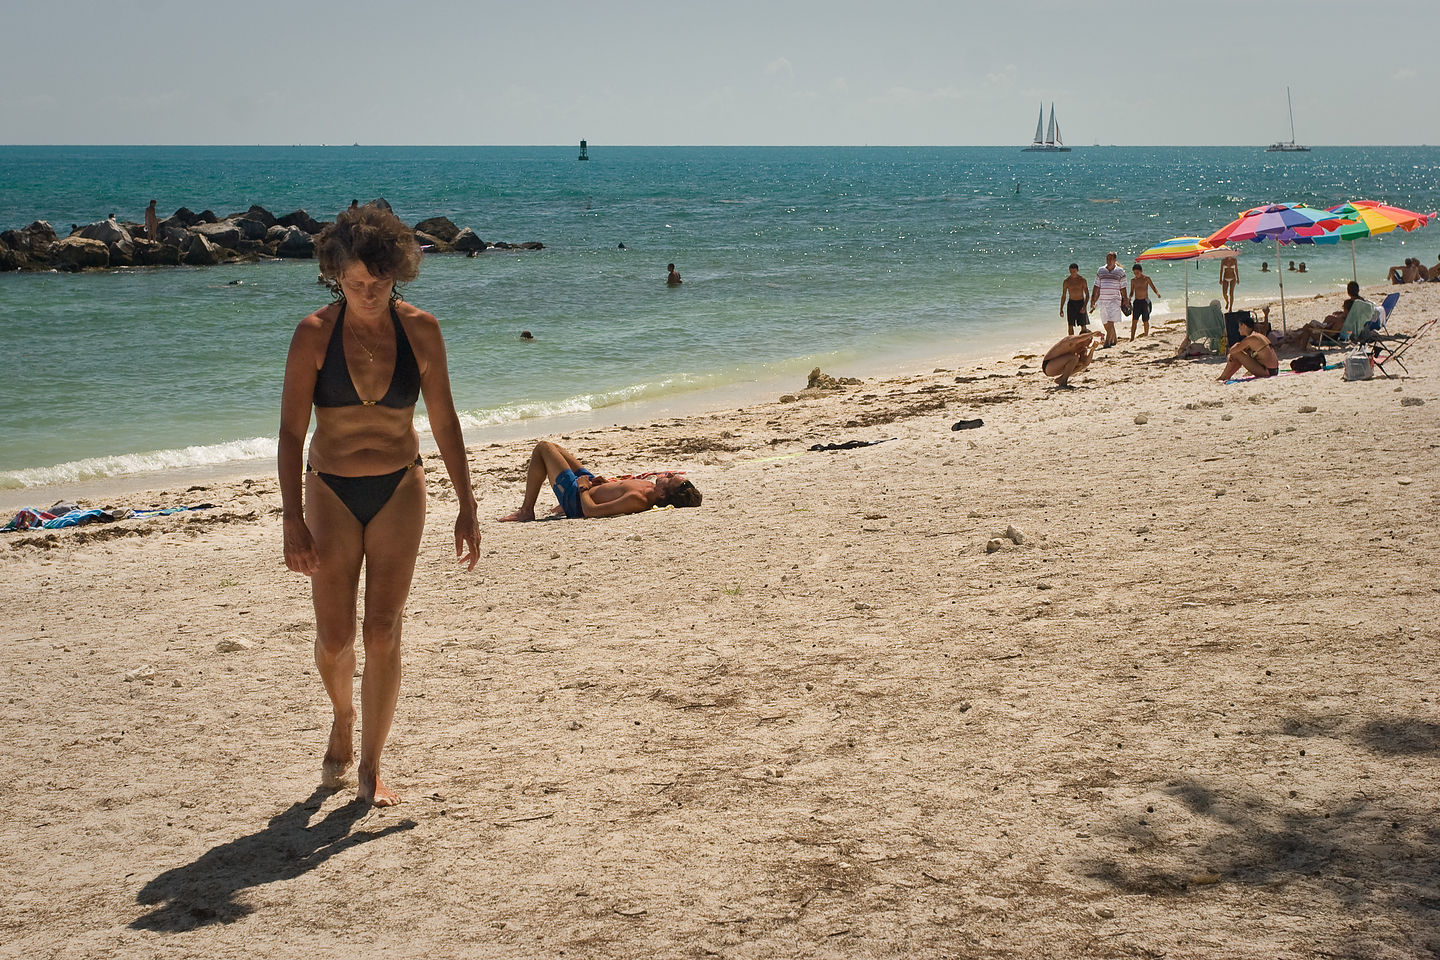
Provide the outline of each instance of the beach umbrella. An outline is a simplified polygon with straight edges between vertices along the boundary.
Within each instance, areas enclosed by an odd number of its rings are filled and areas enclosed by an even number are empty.
[[[1343,217],[1347,220],[1328,230],[1320,227],[1300,229],[1301,235],[1310,235],[1313,243],[1328,244],[1349,241],[1352,249],[1352,272],[1354,279],[1358,279],[1354,248],[1354,240],[1386,233],[1399,229],[1408,232],[1424,226],[1436,217],[1436,213],[1424,214],[1368,200],[1355,200],[1329,208],[1330,213]]]
[[[1217,247],[1227,242],[1252,241],[1256,242],[1275,241],[1277,263],[1280,243],[1313,243],[1315,234],[1321,234],[1346,222],[1347,218],[1327,210],[1312,208],[1302,204],[1269,204],[1252,208],[1243,212],[1235,219],[1210,235],[1203,241],[1206,246]],[[1287,331],[1282,271],[1277,271],[1282,305],[1282,329]],[[1311,231],[1308,236],[1302,231]]]
[[[1226,246],[1212,247],[1205,246],[1204,237],[1173,237],[1153,246],[1136,256],[1133,260],[1183,261],[1185,268],[1185,304],[1188,312],[1188,261],[1195,259],[1218,259],[1230,256],[1240,256],[1240,250]]]

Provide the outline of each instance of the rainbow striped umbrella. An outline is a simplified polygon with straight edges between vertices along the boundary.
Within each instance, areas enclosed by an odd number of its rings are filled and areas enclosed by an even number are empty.
[[[1343,217],[1344,221],[1332,228],[1302,228],[1301,233],[1310,237],[1313,243],[1334,244],[1343,240],[1352,243],[1352,272],[1358,281],[1358,270],[1355,263],[1354,240],[1391,232],[1398,229],[1408,232],[1426,225],[1436,217],[1436,213],[1424,214],[1368,200],[1355,200],[1329,208],[1330,213]]]
[[[1302,204],[1270,204],[1251,208],[1204,240],[1205,245],[1215,247],[1227,242],[1249,240],[1256,242],[1275,241],[1277,262],[1281,243],[1314,242],[1314,234],[1328,231],[1346,222],[1346,218],[1330,211],[1312,208]],[[1282,306],[1282,329],[1287,329],[1283,283],[1283,272],[1277,270]],[[1301,232],[1309,230],[1310,235]]]
[[[1188,312],[1188,261],[1194,259],[1213,259],[1240,255],[1240,250],[1225,246],[1215,247],[1206,246],[1204,238],[1189,236],[1171,238],[1154,245],[1135,257],[1134,260],[1185,261],[1185,304]]]

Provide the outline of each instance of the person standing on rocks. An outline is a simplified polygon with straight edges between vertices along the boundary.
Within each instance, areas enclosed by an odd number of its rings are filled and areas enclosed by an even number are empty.
[[[153,242],[159,242],[158,229],[158,218],[156,210],[157,201],[152,199],[149,203],[144,215],[144,219],[147,238]]]
[[[425,479],[414,422],[416,402],[423,393],[431,429],[460,505],[454,532],[456,556],[473,571],[481,537],[463,437],[451,392],[444,344],[437,318],[400,299],[396,286],[417,277],[421,255],[412,230],[389,211],[369,206],[345,211],[322,233],[316,246],[322,279],[336,296],[336,301],[302,319],[292,339],[285,370],[277,463],[283,512],[283,552],[288,569],[309,575],[316,620],[315,661],[335,714],[321,770],[326,786],[336,787],[353,760],[356,605],[362,565],[365,575],[363,631],[365,666],[361,684],[361,739],[358,772],[359,800],[381,806],[397,804],[401,797],[380,779],[380,759],[396,709],[401,672],[401,628],[426,515]],[[316,425],[306,462],[304,451],[313,406]]]

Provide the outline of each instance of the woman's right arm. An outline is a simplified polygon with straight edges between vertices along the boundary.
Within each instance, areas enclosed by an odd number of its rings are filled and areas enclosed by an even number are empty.
[[[283,546],[286,565],[290,570],[312,576],[319,569],[319,558],[304,516],[302,465],[305,439],[308,432],[315,384],[318,374],[316,345],[321,328],[319,317],[312,315],[301,322],[292,339],[286,363],[281,405],[277,463],[283,518]]]

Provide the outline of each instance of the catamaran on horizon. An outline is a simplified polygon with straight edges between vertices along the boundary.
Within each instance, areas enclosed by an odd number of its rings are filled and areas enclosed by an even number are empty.
[[[1287,84],[1287,107],[1289,111],[1290,124],[1292,136],[1290,141],[1277,141],[1266,148],[1267,152],[1310,152],[1310,147],[1296,143],[1295,138],[1293,116],[1293,106],[1291,102],[1290,88]]]
[[[1044,128],[1044,106],[1042,101],[1040,107],[1034,139],[1031,145],[1022,148],[1022,152],[1050,152],[1054,153],[1069,152],[1071,148],[1064,146],[1059,127],[1056,121],[1054,103],[1051,104],[1050,115],[1048,129]]]

